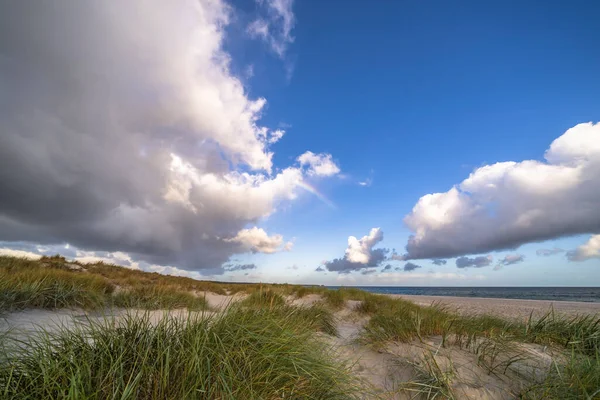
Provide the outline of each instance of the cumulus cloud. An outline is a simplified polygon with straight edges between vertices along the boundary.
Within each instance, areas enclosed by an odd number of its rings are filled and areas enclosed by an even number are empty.
[[[388,271],[392,269],[392,265],[390,264],[388,264],[380,271],[385,272],[383,271]]]
[[[318,176],[330,176],[338,174],[340,171],[339,167],[334,163],[330,154],[316,154],[310,151],[308,151],[299,156],[297,160],[300,164],[308,166],[308,174]]]
[[[10,248],[0,248],[0,256],[5,256],[30,259],[34,260],[39,259],[43,256],[39,254],[23,250],[14,249]]]
[[[324,262],[325,268],[330,271],[335,271],[339,273],[346,273],[371,268],[379,267],[384,261],[388,260],[387,254],[389,253],[389,249],[380,248],[374,249],[374,246],[383,240],[383,233],[380,228],[372,228],[368,235],[358,239],[352,235],[348,239],[348,245],[343,258],[337,258],[331,261]]]
[[[325,272],[326,270],[326,269],[320,266],[318,267],[317,267],[315,271],[318,272]]]
[[[366,264],[370,261],[373,248],[375,245],[383,240],[383,233],[380,228],[373,228],[368,235],[358,239],[352,235],[348,239],[348,247],[346,250],[346,257],[349,262]]]
[[[456,259],[456,266],[459,268],[466,268],[470,267],[479,268],[488,266],[493,262],[493,258],[490,254],[486,256],[480,256],[472,258],[466,257],[460,257]]]
[[[576,249],[567,253],[567,258],[571,261],[584,261],[586,260],[600,258],[600,235],[593,235],[586,243],[580,246]]]
[[[444,193],[423,195],[403,221],[415,233],[410,237],[406,247],[408,259],[453,257],[490,251],[516,248],[524,243],[540,241],[568,235],[600,232],[600,178],[600,124],[582,123],[570,129],[551,143],[544,156],[544,161],[528,160],[520,162],[502,162],[478,168],[465,180]]]
[[[447,260],[441,259],[433,259],[431,260],[433,264],[438,266],[442,265],[446,265],[447,264]]]
[[[418,265],[410,262],[408,262],[404,265],[403,270],[406,271],[412,271],[416,269],[420,268],[422,267]]]
[[[270,236],[261,228],[254,227],[250,229],[243,229],[238,232],[235,237],[226,239],[224,239],[225,242],[236,243],[240,245],[242,249],[242,252],[260,253],[271,254],[282,250],[283,236],[278,234]],[[287,247],[289,243],[285,245]]]
[[[247,28],[249,36],[263,40],[280,58],[283,58],[288,47],[295,39],[291,34],[295,24],[295,18],[292,10],[293,0],[257,0],[260,10],[264,12],[264,15],[252,21]]]
[[[535,253],[539,256],[549,256],[561,253],[563,253],[565,250],[555,247],[556,248],[548,249],[538,249]]]
[[[220,267],[239,251],[269,251],[270,246],[252,246],[241,240],[225,240],[273,213],[281,203],[294,199],[306,171],[293,165],[273,173],[271,144],[282,138],[283,130],[272,130],[259,123],[267,100],[250,97],[239,79],[230,73],[230,57],[222,48],[225,30],[234,11],[221,0],[207,0],[100,2],[88,0],[73,2],[61,0],[52,3],[0,2],[0,88],[0,184],[4,194],[0,199],[0,241],[21,241],[46,244],[69,243],[85,251],[126,252],[136,261],[208,272]]]
[[[507,265],[511,265],[519,263],[524,261],[524,256],[519,254],[511,254],[507,255],[503,258],[499,260],[499,264],[506,266]]]

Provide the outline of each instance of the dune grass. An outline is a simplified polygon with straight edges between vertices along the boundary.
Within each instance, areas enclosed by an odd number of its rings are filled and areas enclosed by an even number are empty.
[[[205,291],[221,294],[247,293],[247,298],[215,317],[184,321],[168,318],[153,326],[148,319],[129,317],[121,327],[92,325],[89,329],[43,335],[30,345],[21,342],[19,357],[6,360],[7,353],[0,352],[0,398],[122,398],[148,399],[159,398],[352,398],[355,388],[349,381],[347,370],[331,362],[321,344],[315,342],[314,331],[337,335],[334,312],[347,305],[347,300],[359,300],[354,311],[369,318],[359,339],[363,344],[381,349],[391,342],[424,341],[432,337],[441,337],[441,346],[457,346],[475,353],[478,364],[490,374],[505,374],[511,365],[523,360],[517,343],[534,343],[561,350],[565,356],[556,358],[553,366],[542,382],[535,382],[519,396],[525,399],[600,399],[600,316],[577,316],[566,318],[551,311],[540,318],[530,317],[528,321],[509,321],[489,315],[463,315],[440,304],[424,307],[401,299],[372,294],[353,288],[330,289],[282,284],[237,284],[203,281],[144,272],[101,263],[83,265],[70,263],[60,256],[33,261],[0,256],[0,312],[32,308],[52,308],[75,307],[87,309],[109,307],[206,310]],[[430,358],[416,370],[419,379],[407,389],[427,398],[452,397],[450,377]],[[324,300],[313,307],[294,307],[287,304],[285,296],[301,297],[318,293]],[[8,342],[2,334],[0,342]]]
[[[271,307],[281,306],[285,304],[285,299],[281,294],[277,293],[270,289],[261,289],[252,293],[246,298],[241,303],[247,306],[266,307],[273,308]]]
[[[245,299],[238,304],[245,308],[251,308],[255,310],[268,310],[270,313],[280,315],[289,315],[304,323],[307,328],[314,331],[319,331],[334,336],[338,335],[334,316],[330,309],[319,304],[308,307],[296,307],[287,304],[283,296],[270,289],[264,289],[252,293]]]
[[[113,285],[100,277],[89,274],[78,274],[64,269],[40,267],[40,262],[16,259],[9,257],[0,257],[0,311],[9,311],[27,308],[58,308],[67,307],[98,308],[106,305],[108,298],[114,289]]]
[[[532,343],[550,346],[560,352],[561,348],[571,356],[564,360],[555,360],[553,368],[547,375],[544,381],[535,383],[520,396],[526,399],[600,399],[600,316],[584,315],[569,318],[555,314],[552,309],[536,320],[531,316],[527,322],[507,321],[490,315],[462,315],[438,304],[423,307],[404,300],[369,294],[357,307],[355,311],[371,316],[359,340],[363,343],[380,349],[390,342],[409,342],[435,336],[442,338],[442,346],[454,345],[473,352],[477,357],[477,363],[490,374],[503,374],[513,364],[524,360],[526,356],[517,350],[517,343]],[[443,375],[430,360],[419,368],[420,380],[408,389],[429,398],[440,396],[447,399],[451,394]]]
[[[421,398],[428,400],[442,399],[447,400],[455,400],[456,396],[452,388],[452,381],[455,375],[454,367],[449,359],[448,362],[449,366],[445,367],[436,360],[435,355],[432,351],[425,351],[421,362],[409,362],[415,372],[416,376],[414,380],[402,384],[402,389]]]
[[[202,281],[184,277],[171,276],[131,269],[104,263],[83,264],[69,261],[59,255],[35,260],[0,256],[0,313],[29,308],[72,308],[95,309],[112,306],[141,308],[145,309],[178,308],[203,309],[206,305],[202,294],[208,292],[222,295],[240,293],[254,294],[268,291],[277,295],[283,300],[281,296],[295,294],[302,286],[282,284],[254,284]],[[326,289],[320,287],[304,288],[304,294],[322,292]]]
[[[356,389],[346,366],[333,362],[323,344],[315,339],[310,325],[291,310],[244,307],[231,307],[228,311],[217,316],[184,320],[167,317],[154,324],[146,317],[128,316],[120,325],[96,324],[83,328],[35,337],[29,342],[19,342],[19,352],[11,352],[10,359],[0,364],[0,397],[7,399],[69,398],[76,399],[198,399],[347,399],[356,398]]]
[[[112,298],[112,305],[117,307],[147,309],[151,310],[166,309],[187,308],[191,310],[202,310],[208,308],[207,302],[204,297],[200,297],[184,291],[164,286],[135,286],[132,288],[123,290],[116,294]]]

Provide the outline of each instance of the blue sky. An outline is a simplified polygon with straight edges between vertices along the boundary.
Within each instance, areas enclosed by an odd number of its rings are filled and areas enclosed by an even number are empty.
[[[0,48],[7,61],[0,65],[0,82],[14,82],[4,96],[16,105],[0,116],[14,125],[0,142],[22,174],[0,174],[0,182],[27,201],[0,201],[0,247],[32,253],[65,252],[82,259],[98,257],[147,269],[215,279],[328,284],[470,286],[600,285],[600,188],[600,102],[599,5],[595,2],[426,2],[297,1],[277,0],[220,2],[156,6],[141,18],[126,20],[134,5],[118,19],[109,13],[91,16],[92,7],[63,11],[42,10],[38,21],[23,7],[2,13],[27,26],[42,25],[21,38],[18,27],[8,24]],[[15,116],[33,115],[34,109],[54,118],[40,118],[36,131],[51,131],[37,148],[23,145],[32,130]],[[116,156],[112,168],[91,156],[99,147]],[[16,75],[14,66],[26,66],[37,60],[44,68]],[[43,102],[54,90],[67,106],[60,108]],[[99,38],[85,26],[106,25],[112,34]],[[82,23],[61,34],[60,22],[69,17]],[[65,81],[81,86],[75,105],[70,87],[53,83]],[[332,207],[302,187],[307,184],[336,206]],[[67,47],[51,57],[39,48]],[[70,66],[69,72],[50,70],[54,64]],[[51,82],[39,89],[29,90],[31,82]],[[60,121],[65,130],[49,128],[52,120]],[[150,31],[147,43],[134,32]],[[98,126],[113,121],[116,132]],[[52,216],[66,212],[65,219],[54,221]],[[107,86],[119,99],[99,90]],[[99,50],[81,50],[96,42]],[[105,66],[106,53],[116,63]],[[405,272],[407,263],[421,267]],[[552,255],[537,255],[553,248]]]

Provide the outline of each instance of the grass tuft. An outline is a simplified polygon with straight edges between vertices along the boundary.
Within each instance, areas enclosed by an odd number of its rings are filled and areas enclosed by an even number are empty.
[[[101,277],[88,274],[70,272],[66,270],[41,267],[40,263],[6,257],[0,257],[0,311],[10,311],[28,308],[58,308],[67,307],[98,308],[106,305],[108,296],[113,292],[114,286]]]
[[[448,367],[443,367],[437,360],[434,353],[430,351],[424,352],[421,362],[412,362],[410,363],[417,375],[415,380],[408,382],[403,385],[403,390],[415,393],[416,395],[428,400],[443,399],[454,400],[456,397],[452,389],[452,381],[455,376],[455,371],[451,361],[448,358]]]
[[[194,398],[217,399],[356,399],[356,389],[346,366],[333,362],[324,346],[313,337],[310,327],[292,311],[232,307],[222,315],[184,320],[167,317],[153,324],[149,317],[130,316],[115,327],[108,324],[93,324],[89,327],[36,337],[30,342],[20,342],[20,351],[11,353],[8,360],[0,364],[0,396],[5,399],[72,398],[104,399],[109,398],[132,399],[187,399]]]
[[[187,292],[168,287],[156,286],[158,287],[148,286],[137,286],[129,289],[121,291],[113,296],[113,305],[117,307],[147,309],[151,310],[166,309],[187,308],[191,310],[202,310],[208,308],[206,300],[202,297],[199,297]]]
[[[285,299],[281,294],[277,293],[270,289],[262,289],[252,293],[245,299],[242,302],[243,305],[253,307],[268,307],[270,308],[282,306],[285,304]]]

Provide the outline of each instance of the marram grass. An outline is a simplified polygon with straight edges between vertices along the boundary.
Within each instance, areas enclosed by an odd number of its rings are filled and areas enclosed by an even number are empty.
[[[235,306],[220,315],[184,320],[168,316],[153,324],[148,317],[128,316],[116,326],[105,323],[92,323],[89,327],[37,336],[28,341],[15,343],[5,339],[4,347],[19,345],[19,352],[11,351],[9,358],[0,364],[0,399],[251,399],[357,399],[357,389],[350,376],[347,367],[333,361],[326,347],[313,336],[314,327],[291,310],[286,312]]]

